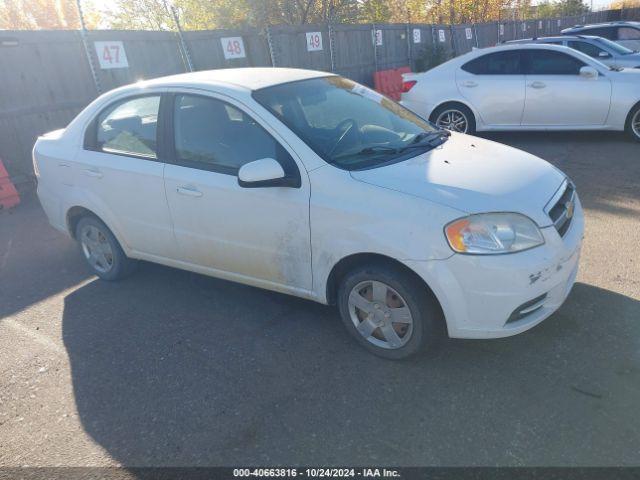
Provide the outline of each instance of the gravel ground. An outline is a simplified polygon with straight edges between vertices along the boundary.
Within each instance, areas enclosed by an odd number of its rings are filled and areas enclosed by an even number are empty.
[[[106,283],[89,276],[73,243],[49,227],[36,200],[27,198],[15,211],[0,213],[0,466],[314,465],[370,464],[417,465],[640,465],[640,152],[640,146],[616,134],[525,134],[485,135],[537,154],[561,168],[575,180],[586,210],[587,226],[579,280],[563,308],[526,334],[499,340],[446,340],[437,353],[406,362],[388,362],[369,355],[350,341],[333,308],[286,296],[150,264],[143,264],[135,276],[119,283]]]

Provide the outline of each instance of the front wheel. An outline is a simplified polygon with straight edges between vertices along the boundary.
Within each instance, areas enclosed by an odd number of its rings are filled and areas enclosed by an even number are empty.
[[[357,268],[345,276],[340,285],[338,295],[338,304],[342,320],[346,327],[359,344],[375,355],[390,359],[402,359],[427,349],[435,344],[441,335],[441,315],[436,301],[416,279],[400,269],[380,265]]]
[[[469,134],[474,134],[476,130],[476,124],[474,115],[469,108],[461,104],[453,103],[442,105],[436,109],[431,116],[431,121],[441,128],[451,131]]]
[[[626,128],[628,133],[633,140],[640,142],[640,104],[635,106],[630,113],[628,119]]]

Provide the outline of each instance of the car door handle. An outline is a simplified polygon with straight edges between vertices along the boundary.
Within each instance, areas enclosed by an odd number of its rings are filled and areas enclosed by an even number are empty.
[[[84,175],[91,177],[97,178],[101,178],[103,177],[103,173],[98,170],[94,169],[84,169],[83,171]]]
[[[463,86],[465,87],[472,88],[477,86],[478,84],[474,81],[470,81],[470,80],[462,83]]]
[[[535,81],[529,84],[530,88],[541,89],[546,87],[546,84],[543,82],[539,81]]]
[[[194,187],[188,186],[181,186],[176,189],[177,193],[182,195],[194,197],[200,197],[204,194],[202,192],[198,190]]]

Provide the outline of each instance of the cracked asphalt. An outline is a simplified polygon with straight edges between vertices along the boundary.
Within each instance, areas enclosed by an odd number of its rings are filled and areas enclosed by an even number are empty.
[[[89,275],[73,242],[50,228],[36,200],[28,196],[14,212],[0,212],[0,466],[373,465],[603,466],[640,464],[640,147],[613,133],[529,133],[485,135],[542,156],[574,178],[586,212],[586,234],[578,281],[566,304],[543,324],[519,336],[497,340],[446,340],[436,353],[406,362],[389,362],[367,354],[350,340],[333,308],[274,293],[145,263],[134,276],[120,283],[105,283]]]

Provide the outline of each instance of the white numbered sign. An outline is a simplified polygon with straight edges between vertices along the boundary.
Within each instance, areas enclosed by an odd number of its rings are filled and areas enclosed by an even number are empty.
[[[421,30],[419,29],[413,29],[413,43],[421,43]]]
[[[99,64],[101,69],[105,69],[128,68],[128,62],[124,46],[121,41],[95,41],[94,45]]]
[[[527,27],[526,23],[522,23],[522,30],[524,33],[525,31],[526,33]]]
[[[504,26],[502,23],[499,27],[499,32],[500,36],[503,36],[504,34]]]
[[[543,21],[539,21],[538,26],[539,29],[543,29]]]
[[[472,38],[472,29],[468,27],[466,28],[465,29],[465,35],[467,40],[471,40]]]
[[[558,19],[557,22],[557,26],[560,27],[562,22],[561,19]]]
[[[383,44],[383,35],[382,30],[378,29],[377,28],[374,32],[374,37],[375,45],[378,46],[382,46]]]
[[[221,40],[222,47],[225,59],[232,59],[245,58],[246,56],[245,50],[243,42],[242,37],[222,37]]]
[[[322,32],[307,32],[306,35],[307,51],[319,51],[323,50],[322,37]]]
[[[445,31],[443,29],[439,29],[441,30],[438,30],[438,35],[440,43],[441,42],[445,42],[446,38],[445,37]]]

